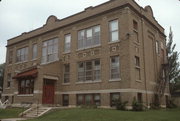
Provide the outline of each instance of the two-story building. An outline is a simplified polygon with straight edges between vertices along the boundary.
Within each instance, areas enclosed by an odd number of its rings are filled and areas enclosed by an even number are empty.
[[[114,104],[114,100],[119,99],[123,101],[128,101],[130,107],[134,98],[148,106],[160,95],[163,98],[159,99],[162,106],[165,106],[169,95],[169,90],[168,85],[163,81],[166,75],[164,67],[166,61],[166,47],[164,29],[155,19],[153,15],[153,12],[150,6],[143,8],[138,5],[134,0],[111,0],[103,4],[93,7],[87,7],[84,11],[60,20],[54,16],[50,16],[47,21],[42,27],[32,31],[23,33],[24,34],[8,40],[7,49],[4,89],[3,95],[4,99],[8,99],[12,104],[17,105],[25,102],[28,103],[50,104],[66,106],[70,106],[87,105],[91,104],[103,107],[109,107]]]

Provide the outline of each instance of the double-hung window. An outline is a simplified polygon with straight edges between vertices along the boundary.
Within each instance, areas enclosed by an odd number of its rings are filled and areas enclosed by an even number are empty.
[[[70,81],[70,64],[65,64],[64,67],[64,83],[69,83]]]
[[[110,73],[111,79],[119,79],[120,77],[120,67],[119,56],[114,56],[112,57],[111,58],[111,66],[110,64],[111,68],[111,75]]]
[[[48,40],[43,42],[42,53],[42,63],[46,63],[53,62],[58,60],[58,38],[53,38],[55,39]]]
[[[16,58],[16,62],[23,62],[28,60],[28,47],[23,48],[19,49],[18,48]]]
[[[141,80],[141,76],[140,63],[140,58],[136,56],[135,57],[135,72],[136,80]]]
[[[66,35],[65,36],[64,48],[64,52],[68,53],[69,51],[70,53],[71,43],[71,34],[68,34]]]
[[[33,60],[37,58],[38,53],[37,48],[37,44],[33,44],[32,51],[32,58]]]
[[[78,65],[78,82],[82,82],[93,81],[99,81],[101,76],[100,71],[101,71],[100,66],[100,61],[98,58],[97,60],[93,60],[84,62],[79,62]]]
[[[98,26],[100,25],[96,26],[82,30],[78,32],[78,49],[83,49],[95,46],[100,45],[100,26]]]
[[[110,38],[110,42],[119,41],[119,29],[118,20],[112,20],[114,21],[110,21],[109,24]]]

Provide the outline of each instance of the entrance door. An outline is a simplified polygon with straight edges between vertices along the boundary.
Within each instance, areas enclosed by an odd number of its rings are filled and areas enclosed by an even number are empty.
[[[44,80],[43,89],[43,95],[42,99],[43,97],[42,102],[44,104],[54,104],[54,87],[55,83],[54,85],[55,81],[54,80],[50,80],[46,79]]]

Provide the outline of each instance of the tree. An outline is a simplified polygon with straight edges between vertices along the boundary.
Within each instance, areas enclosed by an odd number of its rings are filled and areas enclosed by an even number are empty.
[[[0,64],[0,87],[3,87],[3,83],[4,75],[5,63],[4,64]]]
[[[170,31],[168,40],[167,44],[167,48],[168,68],[169,78],[170,88],[170,92],[172,93],[174,92],[174,88],[176,84],[180,81],[180,63],[178,62],[179,54],[177,51],[175,51],[176,44],[173,43],[173,33],[171,28],[170,26]]]

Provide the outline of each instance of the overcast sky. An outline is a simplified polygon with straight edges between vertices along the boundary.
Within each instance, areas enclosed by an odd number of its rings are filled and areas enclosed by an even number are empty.
[[[0,63],[1,63],[5,62],[6,48],[7,40],[11,38],[19,35],[24,32],[28,32],[29,31],[35,29],[44,25],[49,15],[54,15],[58,17],[58,19],[61,19],[74,14],[83,10],[87,7],[91,6],[95,6],[104,2],[109,1],[107,0],[2,0],[0,3]],[[156,19],[166,30],[166,34],[167,36],[169,32],[169,28],[171,25],[173,30],[174,36],[174,41],[177,45],[176,49],[180,52],[180,1],[176,0],[136,0],[138,4],[142,6],[151,5],[152,8],[154,12],[154,15]]]

